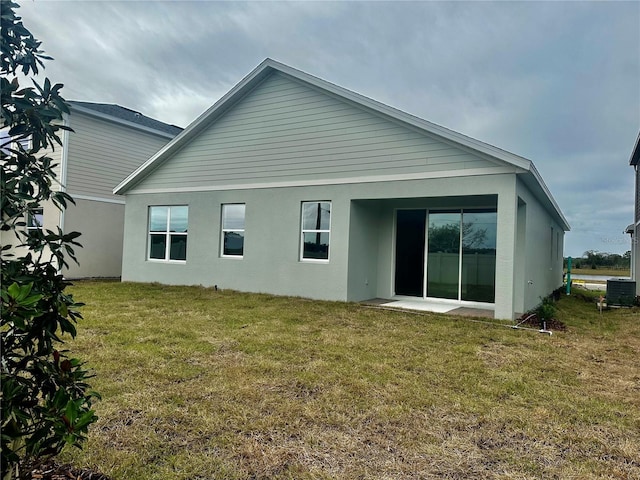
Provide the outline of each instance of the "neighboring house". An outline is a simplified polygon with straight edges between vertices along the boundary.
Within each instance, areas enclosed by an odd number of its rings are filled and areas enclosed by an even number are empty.
[[[626,232],[631,235],[631,279],[636,282],[636,295],[640,296],[640,132],[630,158],[630,165],[634,168],[635,174],[635,185],[634,222],[626,228]]]
[[[83,234],[78,240],[84,247],[75,249],[79,265],[69,261],[69,269],[63,269],[62,273],[69,278],[92,277],[117,277],[121,275],[124,210],[123,198],[113,194],[114,186],[156,152],[180,132],[181,128],[163,123],[118,105],[70,101],[70,114],[64,116],[64,124],[72,128],[74,132],[61,132],[62,146],[48,152],[57,166],[56,171],[59,189],[63,189],[74,198],[76,205],[69,205],[66,211],[61,212],[51,203],[44,204],[42,209],[27,213],[27,229],[43,228],[55,231],[59,227],[65,232],[79,231]],[[16,240],[12,233],[3,232],[2,243],[16,245]],[[6,129],[1,135],[7,136]]]
[[[178,136],[113,190],[126,197],[122,280],[174,284],[196,284],[248,291],[345,301],[403,297],[437,299],[454,304],[495,308],[495,317],[509,319],[540,304],[541,298],[562,285],[563,240],[568,224],[531,161],[410,115],[277,62],[268,58]]]

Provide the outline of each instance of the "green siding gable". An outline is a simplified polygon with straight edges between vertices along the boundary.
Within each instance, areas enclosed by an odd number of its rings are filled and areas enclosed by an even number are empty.
[[[350,178],[433,172],[475,170],[503,166],[502,162],[483,159],[429,134],[338,97],[279,72],[274,72],[177,152],[158,166],[132,189],[130,193],[150,191],[227,187],[285,182],[291,183]]]
[[[75,131],[69,134],[67,162],[67,191],[72,194],[77,194],[117,200],[123,199],[113,194],[113,187],[166,144],[169,138],[139,131],[111,122],[95,118],[74,111],[70,117],[70,126]]]

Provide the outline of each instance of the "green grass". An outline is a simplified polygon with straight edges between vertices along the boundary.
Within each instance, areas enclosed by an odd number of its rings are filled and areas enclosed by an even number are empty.
[[[460,317],[379,310],[358,305],[185,287],[102,282],[78,282],[72,289],[76,299],[87,303],[77,340],[67,343],[73,354],[85,359],[97,375],[92,384],[104,397],[96,406],[99,417],[83,450],[67,449],[60,460],[98,469],[116,479],[220,479],[537,478],[640,478],[640,311],[619,309],[598,314],[594,303],[571,297],[560,300],[558,316],[569,328],[552,336],[507,328],[497,322],[478,323]]]
[[[604,276],[625,277],[630,277],[630,269],[597,268],[598,269],[584,268],[578,269],[572,268],[571,272],[573,276],[574,275],[600,275]],[[564,270],[566,273],[566,268]]]

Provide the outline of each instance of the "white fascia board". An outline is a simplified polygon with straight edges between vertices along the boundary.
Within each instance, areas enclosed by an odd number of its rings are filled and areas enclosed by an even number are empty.
[[[107,121],[131,128],[149,133],[169,139],[175,138],[174,136],[168,133],[146,126],[131,122],[84,107],[71,104],[70,109],[71,113],[75,112],[80,113],[103,120]]]
[[[98,202],[115,204],[124,205],[125,201],[121,199],[115,199],[96,196],[85,195],[81,194],[70,194],[74,200],[85,200]]]
[[[545,198],[551,208],[556,214],[564,231],[570,231],[570,226],[568,222],[547,186],[532,162],[529,173],[530,177],[534,179],[536,185],[543,194],[539,200],[544,202]]]

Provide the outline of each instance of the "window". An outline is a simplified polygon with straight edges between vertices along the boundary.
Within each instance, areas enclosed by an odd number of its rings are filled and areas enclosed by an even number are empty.
[[[28,138],[23,138],[15,142],[17,149],[17,144],[18,144],[23,147],[22,148],[23,150],[28,151],[31,147],[31,141],[30,137]]]
[[[221,256],[243,257],[245,217],[245,204],[222,204],[222,247]]]
[[[10,151],[9,150],[11,147],[12,140],[8,133],[8,130],[0,130],[0,149],[3,155],[10,155]]]
[[[302,208],[301,243],[301,259],[314,260],[329,260],[331,202],[323,201],[320,202],[302,202]]]
[[[22,146],[22,149],[26,151],[31,148],[31,143],[30,136],[26,138],[22,138],[18,140],[14,140],[9,134],[9,129],[2,129],[0,132],[0,149],[2,153],[8,156],[11,155],[10,148],[15,150]]]
[[[149,209],[149,233],[148,256],[149,260],[178,261],[186,262],[188,216],[188,206],[151,206]]]
[[[43,225],[43,208],[38,208],[36,209],[32,209],[28,211],[27,216],[27,230],[37,230],[42,229]]]

